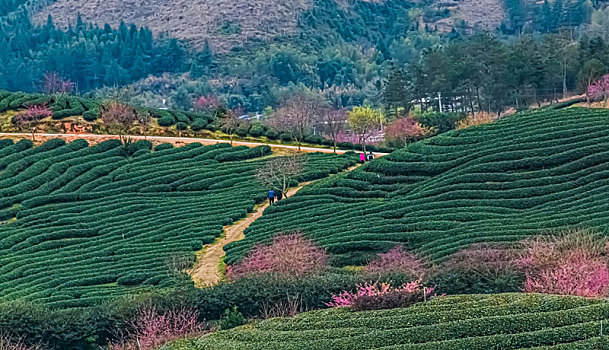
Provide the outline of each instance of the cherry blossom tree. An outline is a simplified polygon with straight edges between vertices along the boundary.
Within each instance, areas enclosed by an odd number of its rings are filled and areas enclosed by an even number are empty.
[[[603,101],[605,106],[609,97],[609,74],[607,74],[587,87],[587,94],[589,98],[595,100],[599,101]]]
[[[18,112],[14,117],[13,121],[20,129],[25,130],[32,134],[32,141],[35,142],[35,135],[39,128],[41,120],[54,114],[46,105],[42,104],[40,105],[36,105],[28,106],[26,110]]]
[[[215,96],[208,94],[209,95],[199,97],[199,98],[195,100],[193,104],[193,108],[198,111],[212,110],[215,109],[219,108],[222,104],[220,100]]]
[[[431,133],[431,129],[423,126],[413,118],[409,117],[405,117],[401,118],[398,118],[392,121],[385,129],[385,137],[389,142],[398,144],[404,148],[409,142],[420,140]]]
[[[110,132],[118,135],[121,142],[125,145],[126,141],[125,136],[133,125],[138,121],[138,113],[133,107],[116,101],[111,101],[101,105],[100,110],[101,118],[106,127]]]
[[[58,73],[54,72],[49,72],[44,75],[43,85],[43,89],[46,94],[61,94],[72,93],[75,88],[75,84],[71,80],[62,78]]]
[[[230,279],[234,280],[249,276],[270,273],[285,277],[290,276],[301,276],[308,275],[319,272],[327,267],[328,255],[325,250],[317,246],[310,240],[306,238],[300,233],[294,233],[292,234],[282,234],[275,237],[270,245],[261,245],[254,247],[248,255],[242,261],[237,264],[227,268],[227,274]]]

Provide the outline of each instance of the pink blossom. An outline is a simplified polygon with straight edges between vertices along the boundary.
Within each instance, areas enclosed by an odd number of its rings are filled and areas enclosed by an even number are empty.
[[[185,336],[199,334],[203,332],[204,326],[197,321],[197,313],[195,310],[183,308],[160,313],[153,305],[142,309],[137,313],[134,319],[129,322],[130,329],[125,340],[118,344],[113,344],[110,349],[121,350],[150,350],[155,349],[171,341]]]
[[[344,291],[336,295],[332,295],[332,300],[328,303],[325,304],[330,307],[341,307],[352,306],[358,299],[363,297],[384,296],[391,294],[397,294],[412,295],[417,294],[423,297],[424,299],[432,295],[434,291],[434,287],[423,287],[421,280],[417,280],[402,285],[398,287],[393,287],[387,283],[369,283],[359,284],[354,292],[350,291]]]
[[[193,104],[193,108],[196,110],[201,111],[210,109],[214,109],[220,107],[222,104],[218,98],[212,95],[208,94],[209,95],[199,97]]]
[[[609,293],[609,271],[607,257],[607,239],[586,230],[577,230],[556,236],[542,236],[524,241],[525,249],[519,264],[526,270],[526,280],[523,286],[524,291],[542,293],[568,295],[575,295],[587,297],[607,297]]]
[[[592,258],[581,252],[575,252],[567,254],[557,266],[551,266],[545,267],[538,271],[529,271],[524,285],[524,291],[540,293],[569,295],[575,295],[587,297],[606,297],[609,293],[609,272],[606,261],[596,258]]]
[[[328,256],[325,250],[315,245],[311,240],[307,239],[300,233],[280,235],[274,237],[273,242],[269,245],[262,245],[254,247],[247,257],[237,264],[227,268],[227,274],[230,279],[234,280],[253,275],[260,275],[266,273],[274,273],[283,276],[300,276],[315,273],[320,271],[327,267]]]
[[[601,100],[603,101],[608,99],[609,93],[609,74],[606,74],[598,80],[588,86],[587,93],[589,97],[595,100]]]
[[[417,256],[412,253],[407,251],[401,246],[397,246],[385,253],[381,253],[365,267],[365,271],[369,273],[381,273],[385,272],[406,273],[416,276],[422,275],[424,271],[421,261]]]

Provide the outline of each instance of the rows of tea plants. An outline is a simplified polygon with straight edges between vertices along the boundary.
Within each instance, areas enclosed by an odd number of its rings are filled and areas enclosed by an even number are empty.
[[[222,227],[242,218],[259,202],[265,200],[266,190],[255,178],[255,173],[267,160],[270,148],[266,146],[251,148],[221,144],[206,146],[196,143],[179,148],[159,146],[153,151],[148,142],[139,142],[128,152],[117,139],[90,146],[83,139],[67,144],[61,140],[51,140],[35,148],[29,140],[18,141],[0,140],[0,221],[0,295],[1,300],[29,299],[60,307],[75,307],[86,306],[142,288],[172,286],[185,280],[180,271],[193,264],[195,251],[212,242],[222,233]],[[303,180],[317,179],[342,170],[355,163],[355,155],[310,154],[307,159]]]
[[[98,112],[101,101],[72,95],[64,94],[52,95],[34,94],[19,92],[11,92],[0,90],[0,114],[9,110],[19,110],[27,108],[28,106],[44,104],[50,107],[53,112],[53,119],[60,119],[77,116],[83,116],[87,121],[92,121],[98,118],[99,114]],[[207,125],[213,122],[213,117],[209,115],[197,113],[183,112],[171,110],[162,110],[150,108],[137,107],[136,109],[141,113],[147,113],[156,118],[161,126],[170,126],[179,123],[183,123],[187,125],[196,124],[199,130],[207,128]]]
[[[276,318],[230,330],[217,332],[199,339],[182,340],[168,346],[169,350],[238,349],[299,349],[409,349],[450,350],[527,349],[607,349],[609,340],[603,331],[603,324],[609,320],[609,303],[603,300],[594,300],[575,297],[548,296],[524,294],[505,294],[501,295],[485,295],[442,297],[404,309],[354,312],[346,308],[324,310],[305,313],[292,318]]]
[[[333,253],[335,265],[362,265],[372,255],[401,244],[435,261],[442,261],[455,252],[477,242],[515,242],[529,236],[558,229],[583,226],[605,232],[609,225],[609,133],[609,111],[575,108],[519,114],[494,123],[448,133],[411,145],[407,148],[376,160],[347,175],[330,178],[300,192],[293,198],[271,209],[246,232],[246,240],[231,244],[226,262],[233,263],[241,259],[254,244],[268,241],[273,234],[286,230],[300,230]]]

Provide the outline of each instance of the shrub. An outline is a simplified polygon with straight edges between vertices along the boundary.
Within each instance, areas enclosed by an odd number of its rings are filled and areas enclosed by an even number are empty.
[[[83,118],[87,121],[91,122],[96,120],[98,117],[98,111],[96,110],[90,110],[83,113]]]
[[[609,293],[609,270],[607,264],[607,240],[588,230],[577,230],[573,231],[567,231],[554,236],[541,236],[524,242],[526,248],[521,262],[526,271],[526,280],[522,289],[528,292],[569,295],[575,295],[587,297],[606,297]]]
[[[225,330],[237,327],[242,325],[245,323],[245,319],[242,313],[238,310],[236,306],[231,309],[226,309],[224,314],[222,318],[218,322],[218,326],[220,330]]]
[[[263,125],[259,123],[254,123],[249,130],[249,134],[254,137],[259,137],[265,134],[265,129]]]
[[[524,284],[523,288],[525,292],[568,295],[575,295],[587,297],[607,297],[609,289],[609,272],[607,268],[607,264],[604,260],[592,258],[583,251],[567,253],[562,263],[551,268],[546,268],[527,274],[527,278]]]
[[[122,350],[150,350],[155,349],[173,340],[190,335],[201,334],[205,329],[203,325],[198,322],[198,316],[195,310],[186,308],[170,310],[165,312],[159,312],[155,306],[147,306],[138,311],[134,319],[129,322],[129,329],[127,333],[126,338],[119,343],[111,345],[111,349]]]
[[[188,127],[188,125],[186,123],[182,122],[178,122],[176,125],[177,130],[178,130],[182,131],[187,129]]]
[[[322,137],[318,135],[310,135],[305,138],[305,142],[313,144],[323,144],[325,139]]]
[[[344,291],[337,295],[332,295],[332,301],[325,305],[332,307],[351,307],[357,311],[408,307],[414,303],[423,301],[430,297],[435,288],[422,287],[421,281],[414,281],[409,283],[404,284],[399,287],[393,287],[388,283],[367,283],[358,285],[356,291]]]
[[[156,151],[160,151],[169,149],[173,149],[175,147],[170,143],[165,143],[155,146],[154,149]]]
[[[401,246],[397,246],[385,253],[381,253],[373,260],[365,266],[364,271],[371,274],[386,273],[402,273],[417,278],[421,278],[424,273],[424,269],[419,258],[412,253],[407,251]]]
[[[235,265],[228,267],[227,274],[230,279],[234,280],[253,275],[259,275],[267,273],[277,274],[283,276],[299,276],[316,273],[321,271],[327,267],[328,256],[326,251],[316,246],[311,240],[304,238],[301,233],[276,235],[270,245],[261,245],[254,247],[248,255],[242,261]]]
[[[278,138],[278,133],[273,130],[267,130],[265,134],[266,137],[273,140]]]
[[[472,245],[468,248],[457,253],[450,259],[436,269],[430,279],[430,283],[436,286],[438,291],[443,293],[456,294],[501,293],[518,291],[524,280],[524,270],[519,262],[520,252],[501,245],[480,243]]]
[[[158,123],[160,126],[167,127],[172,125],[175,123],[175,119],[173,116],[169,115],[168,116],[164,116],[158,119]]]
[[[288,133],[281,133],[279,136],[279,137],[281,140],[282,141],[287,142],[292,140],[292,136]]]
[[[196,131],[200,131],[205,129],[208,125],[208,124],[207,120],[203,119],[195,119],[192,124],[191,127],[192,130],[196,132]]]

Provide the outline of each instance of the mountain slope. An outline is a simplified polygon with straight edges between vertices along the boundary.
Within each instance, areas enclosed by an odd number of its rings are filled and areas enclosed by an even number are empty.
[[[191,1],[181,0],[171,1],[103,0],[94,0],[83,2],[75,0],[59,0],[34,14],[34,21],[42,24],[50,13],[55,23],[64,27],[76,21],[78,12],[84,21],[102,25],[106,23],[116,27],[122,21],[128,24],[150,27],[155,33],[168,32],[171,36],[186,40],[197,46],[202,46],[206,38],[210,38],[218,45],[235,44],[242,40],[268,38],[279,34],[293,32],[296,27],[298,13],[311,5],[310,0],[275,0],[253,1],[217,0],[199,0]]]
[[[85,2],[74,0],[58,0],[46,6],[42,6],[32,16],[35,23],[43,24],[50,13],[55,23],[62,27],[76,23],[78,13],[85,22],[118,26],[121,21],[139,26],[147,26],[156,33],[166,32],[174,37],[183,39],[200,48],[208,38],[216,49],[224,50],[251,40],[266,40],[291,34],[308,34],[306,25],[302,28],[299,23],[307,21],[308,14],[303,11],[331,6],[334,2],[345,12],[348,17],[357,12],[361,4],[372,3],[392,3],[396,6],[412,5],[422,9],[419,15],[421,23],[449,32],[458,21],[465,20],[469,26],[492,30],[496,28],[505,17],[503,0],[436,1],[428,4],[419,4],[415,1],[389,0],[376,1],[362,0],[351,1],[343,0],[259,0],[252,1],[236,0],[198,0],[192,1],[178,0],[169,2],[154,0],[145,1],[127,0],[93,0]],[[404,12],[397,16],[415,15]],[[334,13],[333,17],[340,17],[342,14]]]
[[[455,252],[477,242],[514,242],[529,236],[563,228],[582,226],[606,232],[609,227],[607,196],[609,185],[609,111],[580,108],[557,111],[532,112],[508,117],[495,123],[448,133],[411,145],[406,149],[374,161],[344,177],[336,177],[304,189],[295,196],[270,209],[247,230],[245,240],[229,245],[226,263],[233,263],[245,255],[251,246],[270,239],[273,234],[293,230],[300,230],[333,253],[336,265],[360,265],[374,254],[402,244],[436,261],[445,259]]]

